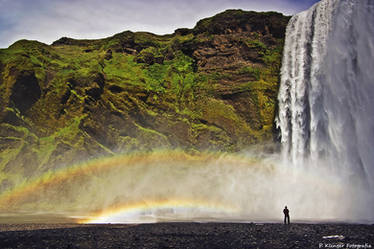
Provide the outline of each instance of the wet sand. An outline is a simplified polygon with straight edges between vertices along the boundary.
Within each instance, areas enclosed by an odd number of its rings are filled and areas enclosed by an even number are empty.
[[[114,248],[218,248],[347,248],[374,248],[374,225],[338,224],[292,224],[288,226],[281,224],[230,223],[164,223],[129,225],[121,224],[89,225],[67,224],[0,224],[0,248]],[[337,238],[323,238],[331,235],[342,235]]]

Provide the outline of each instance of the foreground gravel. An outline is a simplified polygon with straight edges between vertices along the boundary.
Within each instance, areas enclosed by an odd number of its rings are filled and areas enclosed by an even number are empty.
[[[154,224],[126,225],[116,225],[112,224],[104,225],[51,224],[28,224],[8,225],[0,224],[0,248],[116,248],[198,248],[328,248],[374,248],[374,225],[330,224],[292,224],[288,226],[281,224],[228,223],[158,223]],[[334,236],[328,238],[324,236]]]

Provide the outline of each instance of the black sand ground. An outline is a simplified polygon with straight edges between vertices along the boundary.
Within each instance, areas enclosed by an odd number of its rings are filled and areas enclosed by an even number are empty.
[[[288,226],[281,224],[227,223],[159,223],[155,224],[127,225],[70,225],[66,224],[48,225],[29,224],[17,225],[0,225],[0,248],[117,248],[225,248],[374,248],[374,225],[330,224],[292,224]],[[340,235],[345,237],[327,239],[323,236]]]

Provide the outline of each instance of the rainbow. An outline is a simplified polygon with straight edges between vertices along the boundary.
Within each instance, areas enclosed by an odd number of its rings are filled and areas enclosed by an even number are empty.
[[[70,166],[57,171],[49,171],[41,175],[37,178],[31,181],[26,181],[10,190],[0,194],[0,210],[16,210],[22,208],[24,203],[29,203],[40,197],[46,190],[55,189],[57,194],[61,186],[69,185],[70,182],[79,182],[92,176],[96,176],[101,175],[106,172],[121,167],[130,167],[139,163],[146,164],[150,164],[155,162],[160,163],[168,163],[187,162],[192,167],[196,164],[215,162],[220,158],[222,163],[227,163],[234,164],[238,167],[242,166],[245,167],[252,166],[255,164],[254,160],[247,157],[234,154],[229,154],[213,152],[201,152],[192,154],[181,150],[161,150],[152,152],[138,152],[130,154],[109,157],[93,160],[83,163]],[[170,202],[154,201],[153,205],[170,205],[174,202],[174,204],[183,203],[188,206],[190,202],[186,201],[174,201]],[[210,204],[199,202],[198,206],[211,206]],[[140,206],[137,204],[132,204],[131,206]]]
[[[278,212],[275,207],[282,206],[285,199],[290,206],[303,205],[303,213],[312,213],[316,217],[322,217],[326,213],[332,217],[336,217],[336,208],[334,202],[321,214],[310,208],[317,203],[323,207],[315,210],[325,210],[324,204],[331,200],[344,199],[344,182],[338,181],[326,170],[308,170],[303,167],[291,169],[284,164],[277,164],[273,159],[269,160],[238,154],[231,154],[212,152],[189,153],[181,150],[161,150],[152,152],[140,152],[97,159],[41,174],[38,178],[17,185],[12,189],[0,194],[0,212],[22,218],[23,213],[60,215],[70,221],[82,223],[142,223],[146,222],[218,219],[236,217],[269,217]],[[306,196],[305,192],[316,194]],[[291,197],[289,193],[294,193]]]
[[[78,220],[78,223],[85,224],[114,223],[132,223],[155,222],[160,220],[160,214],[163,210],[167,210],[165,217],[166,220],[179,220],[195,218],[202,214],[216,217],[223,214],[234,213],[239,210],[233,206],[199,200],[157,200],[151,201],[147,200],[142,202],[123,205],[117,205],[93,214],[88,218]],[[154,212],[158,215],[157,219],[153,217]],[[175,214],[169,214],[171,209]],[[189,213],[184,213],[185,210]]]

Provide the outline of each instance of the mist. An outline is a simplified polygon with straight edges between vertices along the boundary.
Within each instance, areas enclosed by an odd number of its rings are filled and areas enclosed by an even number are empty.
[[[354,221],[368,219],[369,210],[365,210],[365,205],[356,203],[365,201],[366,194],[343,177],[338,177],[325,167],[312,168],[304,167],[297,168],[283,162],[278,154],[256,155],[250,152],[235,154],[209,153],[190,154],[182,151],[162,151],[157,152],[127,155],[102,159],[77,166],[72,170],[58,172],[3,194],[0,198],[3,213],[7,213],[9,217],[14,216],[31,215],[64,217],[68,220],[75,219],[75,222],[126,223],[134,223],[168,221],[205,221],[268,222],[281,221],[284,205],[289,206],[292,220],[307,221]],[[50,223],[55,219],[50,218]]]

